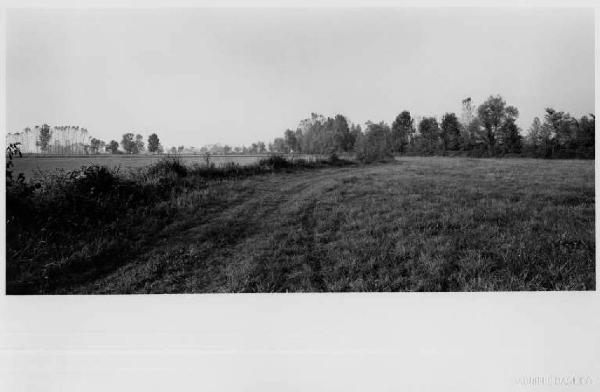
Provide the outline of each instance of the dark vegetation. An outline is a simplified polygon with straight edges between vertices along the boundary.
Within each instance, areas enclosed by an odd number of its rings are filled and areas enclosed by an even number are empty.
[[[567,113],[548,108],[542,123],[537,117],[524,137],[516,124],[519,113],[516,107],[508,105],[501,96],[491,96],[476,109],[470,98],[465,99],[460,121],[455,113],[445,113],[440,120],[434,117],[424,117],[417,121],[408,111],[401,112],[394,120],[391,127],[384,122],[366,122],[364,132],[360,125],[349,124],[345,117],[338,115],[333,118],[327,118],[313,113],[310,118],[301,121],[296,131],[286,130],[283,138],[276,139],[269,147],[270,151],[285,153],[292,152],[327,154],[356,152],[358,159],[364,162],[375,162],[394,155],[431,156],[505,157],[568,158],[594,159],[594,147],[595,118],[593,114],[576,119]]]
[[[197,208],[216,208],[220,203],[213,188],[215,184],[252,176],[332,166],[343,166],[353,164],[334,157],[328,160],[309,162],[302,160],[289,161],[279,156],[272,156],[254,165],[243,166],[232,164],[221,167],[199,165],[185,166],[178,157],[167,157],[155,164],[134,173],[120,173],[116,170],[100,166],[83,167],[79,170],[49,172],[38,182],[25,181],[23,177],[14,179],[10,170],[13,155],[19,150],[8,150],[7,180],[7,293],[50,293],[68,290],[72,285],[88,281],[113,270],[141,252],[146,247],[150,245],[161,228],[180,219],[183,212],[180,201],[193,192],[199,202]],[[191,201],[186,201],[184,206],[191,207]]]

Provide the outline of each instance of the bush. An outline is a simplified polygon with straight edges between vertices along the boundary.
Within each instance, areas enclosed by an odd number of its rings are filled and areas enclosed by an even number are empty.
[[[112,170],[104,166],[93,165],[91,166],[83,167],[79,170],[75,170],[68,173],[69,178],[72,183],[72,191],[84,194],[105,194],[112,191],[119,183],[118,173],[116,170]]]
[[[288,160],[284,157],[275,153],[267,158],[259,160],[259,166],[265,166],[274,169],[290,168],[294,164]]]
[[[176,156],[168,156],[161,159],[156,163],[150,166],[147,170],[147,174],[153,177],[183,177],[187,176],[188,172],[188,168],[182,161],[180,157]]]

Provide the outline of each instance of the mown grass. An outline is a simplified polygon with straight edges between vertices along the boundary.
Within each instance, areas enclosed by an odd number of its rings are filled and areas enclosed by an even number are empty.
[[[594,181],[593,161],[548,161],[529,159],[430,158],[403,158],[394,163],[367,166],[319,164],[288,166],[283,162],[251,168],[231,167],[229,172],[209,167],[150,168],[118,183],[130,191],[120,190],[118,198],[130,201],[107,216],[96,213],[85,234],[79,228],[81,213],[46,213],[27,221],[25,215],[8,224],[7,285],[8,293],[127,293],[400,291],[588,290],[595,290]],[[71,225],[63,234],[43,220],[55,216],[72,216]],[[43,207],[42,211],[52,211],[53,201]]]

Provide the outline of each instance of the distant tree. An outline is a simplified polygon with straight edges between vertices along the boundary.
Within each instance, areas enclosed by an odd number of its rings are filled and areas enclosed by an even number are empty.
[[[438,149],[440,141],[440,132],[438,123],[436,118],[432,117],[424,117],[419,124],[419,133],[422,139],[422,144],[421,148],[423,152],[427,154],[431,154],[435,153]]]
[[[595,115],[590,113],[590,117],[585,116],[581,117],[578,123],[578,127],[576,135],[576,142],[578,155],[582,157],[593,158],[595,154],[594,155],[595,137]]]
[[[362,137],[362,129],[360,125],[358,124],[352,124],[350,128],[350,131],[351,143],[354,149],[356,142],[361,135]]]
[[[446,113],[443,117],[441,123],[440,130],[440,134],[442,145],[444,151],[449,150],[458,150],[460,147],[460,124],[457,117],[454,113]]]
[[[143,136],[139,134],[138,133],[135,137],[135,142],[134,140],[135,146],[135,152],[136,154],[141,152],[145,149],[144,148]]]
[[[176,154],[177,152],[177,148],[174,146],[172,146],[169,150],[170,153],[172,154]]]
[[[136,144],[134,140],[134,134],[132,133],[124,133],[122,137],[121,145],[124,151],[128,154],[132,154],[137,153],[136,146]]]
[[[257,147],[257,152],[259,153],[263,153],[267,152],[267,150],[264,142],[260,141],[256,143]]]
[[[541,143],[541,123],[539,117],[535,117],[528,131],[527,135],[525,139],[525,143],[533,149],[537,149]]]
[[[461,134],[460,139],[461,144],[460,148],[463,150],[471,150],[481,143],[479,136],[480,130],[480,124],[479,120],[476,116],[472,99],[469,97],[462,100],[462,111],[460,121],[460,130]]]
[[[223,153],[226,154],[227,154],[231,153],[232,149],[233,148],[228,145],[225,145],[223,148]]]
[[[349,127],[348,122],[345,116],[339,114],[333,119],[331,132],[333,137],[333,148],[334,152],[348,152],[352,150],[353,146],[353,142]]]
[[[283,138],[275,138],[270,146],[270,152],[275,153],[287,153],[289,152],[288,147]]]
[[[105,148],[107,152],[109,152],[113,154],[117,154],[118,152],[119,143],[115,140],[111,140],[106,146]]]
[[[462,109],[461,118],[460,122],[464,129],[467,129],[469,125],[475,118],[474,107],[473,102],[471,97],[468,97],[462,100]]]
[[[414,128],[413,124],[414,122],[409,111],[402,111],[396,118],[392,124],[391,133],[392,140],[391,143],[393,152],[397,152],[403,154],[406,152],[409,142],[412,137],[414,133]]]
[[[302,148],[303,144],[304,137],[302,129],[298,128],[297,128],[295,132],[296,146],[296,150],[295,148],[294,152],[299,153],[303,152]]]
[[[518,110],[512,106],[507,106],[506,101],[499,95],[495,96],[491,96],[483,103],[478,107],[477,114],[483,128],[479,135],[487,147],[489,156],[495,155],[496,145],[496,140],[500,129],[510,121],[515,121],[519,114]]]
[[[366,131],[358,137],[355,146],[355,151],[357,159],[366,163],[384,160],[392,155],[392,151],[390,143],[391,135],[391,130],[389,126],[383,122],[377,123],[368,122]]]
[[[538,150],[538,154],[542,157],[548,158],[552,157],[554,150],[553,132],[551,124],[544,122],[540,128],[539,133],[539,140],[540,144]]]
[[[300,121],[298,128],[302,133],[302,138],[300,148],[302,152],[311,154],[326,154],[330,152],[329,150],[333,144],[333,138],[327,136],[326,125],[327,119],[322,115],[315,113],[311,113],[311,117]]]
[[[509,119],[505,122],[504,122],[498,132],[499,136],[498,139],[502,153],[520,153],[522,148],[522,137],[516,124],[514,119]]]
[[[156,133],[152,133],[148,138],[148,151],[152,153],[158,152],[158,150],[160,145],[160,141]]]
[[[337,152],[347,152],[353,150],[354,141],[355,137],[351,133],[347,118],[339,114],[332,118],[323,116],[315,113],[311,113],[311,117],[301,121],[295,133],[290,130],[286,131],[284,137],[288,151],[318,154],[329,154]]]
[[[37,143],[37,144],[40,148],[42,152],[47,153],[49,149],[49,145],[52,134],[49,125],[45,124],[40,128],[39,135],[39,139]]]
[[[182,153],[184,150],[184,146],[182,145],[177,147],[177,151],[178,153]]]
[[[296,133],[293,131],[289,129],[287,129],[284,133],[284,142],[285,140],[286,148],[291,152],[298,152],[299,148],[298,141],[296,137]]]
[[[105,145],[105,142],[101,140],[94,138],[93,137],[90,141],[90,150],[92,154],[98,154],[102,149]]]
[[[566,149],[573,147],[575,143],[578,125],[577,119],[571,117],[569,113],[556,111],[551,108],[546,108],[545,124],[552,129],[553,138],[559,148]]]

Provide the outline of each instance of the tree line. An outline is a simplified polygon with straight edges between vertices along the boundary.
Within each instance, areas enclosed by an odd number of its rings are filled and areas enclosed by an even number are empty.
[[[270,151],[280,153],[336,154],[341,153],[355,153],[358,159],[364,161],[373,161],[396,155],[461,155],[482,157],[517,156],[548,158],[594,158],[595,115],[591,114],[578,119],[567,113],[547,108],[542,122],[537,116],[524,137],[516,123],[519,113],[517,108],[508,104],[500,95],[488,97],[482,104],[475,108],[470,97],[462,101],[461,119],[454,113],[445,113],[440,120],[430,116],[417,120],[406,110],[397,115],[391,126],[384,122],[367,122],[363,129],[360,125],[350,124],[344,116],[338,115],[332,118],[313,113],[310,118],[302,120],[295,131],[287,129],[282,137],[275,139],[269,146]]]
[[[129,132],[122,135],[120,144],[123,150],[127,154],[138,154],[144,152],[146,148],[151,153],[163,153],[163,148],[157,134],[155,133],[150,134],[147,139],[147,144],[145,143],[141,134],[134,134]],[[112,140],[107,144],[105,146],[105,151],[114,154],[122,153],[119,149],[119,144],[116,140]],[[105,142],[99,141],[97,142],[101,144]]]
[[[215,154],[247,154],[276,153],[285,154],[294,153],[327,155],[338,154],[355,154],[360,161],[381,160],[394,155],[461,155],[479,157],[520,156],[544,158],[594,158],[595,114],[576,118],[565,112],[547,108],[542,120],[536,117],[524,136],[516,123],[520,113],[515,106],[509,105],[500,95],[490,96],[477,108],[469,97],[463,100],[460,118],[454,113],[445,113],[440,120],[432,116],[414,118],[407,109],[399,113],[390,126],[384,122],[366,122],[363,126],[351,123],[341,114],[329,118],[313,112],[309,118],[302,119],[295,130],[287,129],[281,137],[277,137],[269,144],[259,141],[247,146],[232,147],[218,144],[196,148],[173,147],[165,152],[156,133],[150,134],[145,142],[142,135],[129,132],[122,135],[121,143],[114,140],[107,142],[94,138],[83,146],[86,153],[99,153],[103,151],[115,154],[138,154],[147,151],[151,153],[178,153],[185,152]],[[36,145],[44,152],[49,152],[52,130],[45,124],[39,129],[39,136]]]

